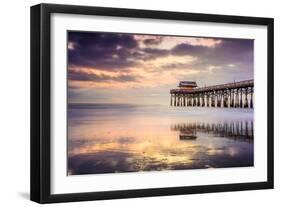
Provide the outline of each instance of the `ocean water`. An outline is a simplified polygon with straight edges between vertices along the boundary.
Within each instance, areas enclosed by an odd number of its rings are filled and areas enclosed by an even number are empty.
[[[137,105],[115,104],[68,104],[68,175],[132,172],[147,171],[172,170],[216,168],[233,167],[244,167],[253,166],[254,162],[253,149],[254,138],[253,133],[253,109],[190,107],[176,107],[157,105]]]

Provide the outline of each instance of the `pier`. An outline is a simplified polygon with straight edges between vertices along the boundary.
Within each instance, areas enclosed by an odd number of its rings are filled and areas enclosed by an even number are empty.
[[[214,107],[237,108],[253,108],[254,104],[254,97],[253,99],[254,91],[254,80],[245,80],[243,81],[203,87],[197,87],[196,82],[190,81],[180,81],[178,88],[170,90],[171,97],[170,100],[170,105],[176,107]]]

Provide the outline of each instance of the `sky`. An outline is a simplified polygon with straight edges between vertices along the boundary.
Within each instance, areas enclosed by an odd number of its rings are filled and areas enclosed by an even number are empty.
[[[196,81],[198,86],[204,86],[227,83],[237,81],[253,79],[253,54],[254,40],[248,39],[237,39],[205,37],[168,36],[158,35],[92,32],[68,31],[68,38],[67,46],[68,54],[68,102],[73,103],[116,103],[139,104],[154,104],[169,105],[169,90],[173,88],[177,88],[179,81]]]

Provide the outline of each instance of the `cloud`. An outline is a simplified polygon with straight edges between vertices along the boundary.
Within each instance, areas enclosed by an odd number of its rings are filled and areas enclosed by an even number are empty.
[[[133,35],[136,41],[138,41],[139,45],[140,48],[153,47],[154,47],[160,44],[165,38],[164,36],[154,35]]]
[[[186,42],[191,45],[196,46],[201,46],[215,48],[213,47],[218,47],[223,41],[221,39],[211,38],[197,38],[191,37],[193,38],[188,38]]]
[[[157,37],[153,38],[149,38],[144,40],[143,43],[148,46],[149,45],[157,45],[161,43],[163,38],[161,37]]]
[[[196,56],[200,55],[200,56],[204,55],[207,52],[214,49],[207,48],[203,46],[196,46],[189,44],[185,43],[184,43],[176,45],[173,49],[172,47],[171,53],[174,55],[192,55]]]
[[[95,72],[90,73],[86,70],[69,70],[68,73],[68,80],[75,81],[84,81],[103,82],[111,81],[122,82],[128,82],[137,81],[137,76],[130,75],[128,74],[116,74],[110,75],[103,73],[93,73]]]
[[[193,37],[175,36],[161,36],[161,42],[158,44],[153,47],[155,47],[159,49],[165,49],[169,50],[180,44],[186,44],[194,46],[198,46],[207,47],[205,48],[211,47],[213,48],[219,46],[222,42],[222,40],[218,38],[209,38]]]
[[[151,35],[139,35],[115,33],[87,32],[69,32],[68,37],[68,72],[69,86],[73,88],[111,88],[112,90],[130,88],[160,87],[169,84],[176,84],[180,80],[192,80],[205,81],[203,85],[213,82],[217,84],[226,81],[235,77],[236,80],[251,77],[253,73],[253,40],[230,39],[222,38],[183,37]]]
[[[69,32],[68,37],[68,57],[69,65],[84,67],[93,67],[105,70],[125,70],[133,66],[137,66],[140,60],[148,60],[171,55],[186,55],[188,54],[192,55],[202,53],[207,48],[214,48],[217,44],[221,43],[221,40],[206,39],[200,38],[178,37],[143,35],[122,34],[116,33]]]
[[[134,39],[132,35],[121,34],[105,33],[99,33],[77,32],[69,32],[68,37],[68,41],[71,42],[71,45],[75,45],[75,48],[71,47],[68,51],[68,60],[69,65],[73,65],[87,67],[98,67],[105,70],[115,69],[118,70],[134,65],[128,58],[130,57],[133,49],[138,47],[138,42]]]

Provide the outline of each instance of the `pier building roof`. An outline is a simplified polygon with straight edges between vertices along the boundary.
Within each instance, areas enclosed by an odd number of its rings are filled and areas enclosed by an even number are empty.
[[[194,81],[180,81],[179,83],[179,87],[197,87],[197,83]]]

